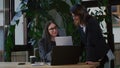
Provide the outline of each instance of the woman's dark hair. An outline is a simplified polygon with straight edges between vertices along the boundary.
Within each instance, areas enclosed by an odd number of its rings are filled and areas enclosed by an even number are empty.
[[[58,27],[56,23],[52,20],[51,20],[47,22],[46,22],[44,30],[43,37],[47,39],[51,39],[51,37],[48,30],[49,25],[52,23],[56,25],[56,27]]]
[[[70,10],[70,12],[74,14],[74,15],[78,15],[80,18],[80,23],[86,23],[86,19],[90,16],[87,11],[87,9],[83,6],[79,4],[77,4],[73,6]]]
[[[45,27],[43,33],[43,37],[46,41],[46,43],[49,43],[51,41],[51,37],[48,30],[49,25],[52,23],[56,25],[56,27],[58,27],[56,23],[52,20],[51,20],[47,22],[46,21]]]

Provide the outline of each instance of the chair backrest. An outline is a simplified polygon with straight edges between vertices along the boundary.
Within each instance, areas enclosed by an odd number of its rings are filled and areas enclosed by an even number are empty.
[[[60,29],[58,29],[60,37],[61,36],[66,36],[66,32],[64,28]]]

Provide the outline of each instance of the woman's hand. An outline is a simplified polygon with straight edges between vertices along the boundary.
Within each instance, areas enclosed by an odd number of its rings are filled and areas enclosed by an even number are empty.
[[[100,65],[100,63],[99,62],[87,61],[84,63],[89,64],[97,66],[96,67]]]
[[[97,62],[89,61],[84,62],[87,64],[95,64]]]

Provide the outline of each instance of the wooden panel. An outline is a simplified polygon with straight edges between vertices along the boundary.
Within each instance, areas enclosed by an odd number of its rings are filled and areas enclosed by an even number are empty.
[[[3,55],[4,54],[3,51],[0,50],[0,62],[2,62],[4,60]]]
[[[120,65],[120,48],[119,50],[115,50],[115,65]]]
[[[27,62],[28,60],[28,52],[26,51],[20,51],[18,52],[12,52],[11,55],[11,61],[14,62]]]

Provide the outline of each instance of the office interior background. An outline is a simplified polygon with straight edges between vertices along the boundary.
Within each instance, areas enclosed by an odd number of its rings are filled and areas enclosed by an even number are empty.
[[[0,62],[4,62],[5,60],[4,61],[5,55],[4,57],[5,53],[5,46],[6,34],[7,34],[6,32],[9,25],[13,19],[14,15],[14,13],[12,16],[12,12],[13,13],[20,9],[19,7],[22,5],[20,5],[21,1],[19,0],[0,0]],[[120,57],[119,59],[120,55],[120,3],[116,5],[113,5],[111,6],[112,12],[111,11],[112,15],[112,30],[114,37],[114,53],[115,57],[114,62],[116,67],[120,67]],[[27,28],[24,17],[24,15],[21,15],[19,18],[20,22],[19,20],[19,24],[15,27],[15,34],[14,38],[15,42],[14,41],[15,45],[16,46],[26,46],[28,41],[26,41],[27,39],[27,32],[26,28]],[[14,51],[16,52],[12,52],[11,55],[11,61],[29,61],[28,56],[29,55],[27,51]],[[62,19],[59,14],[55,11],[54,10],[50,12],[61,27],[62,29],[63,27],[63,25],[61,24],[62,20]],[[93,8],[89,8],[87,9],[92,9],[92,13],[93,12],[97,9],[98,10],[100,9],[97,7],[91,7]],[[71,4],[69,0],[63,0],[66,1],[71,7]],[[106,25],[104,21],[102,23],[104,27],[106,27]],[[106,33],[107,29],[105,28],[102,28]],[[88,0],[82,0],[85,1],[90,1]],[[102,10],[104,11],[104,6]],[[33,52],[35,50],[34,48]],[[18,58],[23,58],[21,59]],[[89,0],[91,1],[93,0]],[[12,24],[14,24],[13,22]],[[13,9],[15,10],[12,10]]]

